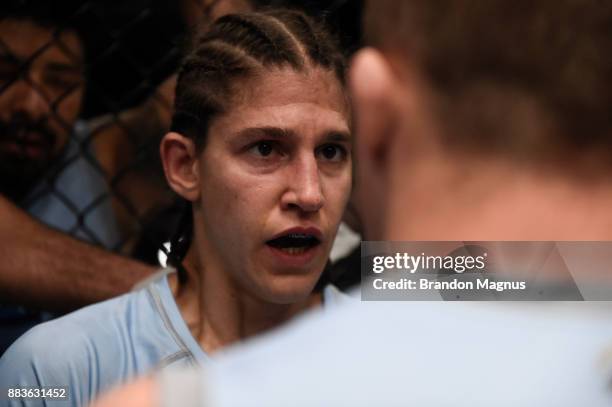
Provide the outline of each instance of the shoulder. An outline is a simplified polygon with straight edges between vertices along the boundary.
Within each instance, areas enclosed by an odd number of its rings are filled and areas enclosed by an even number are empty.
[[[10,347],[0,361],[0,382],[4,387],[17,385],[38,386],[70,386],[70,397],[86,403],[99,392],[117,383],[154,368],[159,361],[173,352],[171,339],[164,338],[165,332],[148,290],[143,289],[107,301],[87,307],[58,319],[34,327]]]
[[[134,294],[128,294],[117,298],[87,307],[65,316],[33,327],[15,342],[7,351],[3,357],[0,366],[3,378],[7,376],[8,368],[13,372],[21,372],[25,370],[32,370],[37,373],[37,378],[53,377],[56,373],[72,371],[97,364],[94,356],[104,348],[111,348],[115,341],[109,340],[109,334],[112,330],[119,334],[122,330],[115,327],[122,324],[121,316]]]
[[[92,360],[92,355],[89,349],[86,332],[73,329],[68,330],[66,323],[59,321],[53,321],[33,327],[21,337],[8,349],[0,360],[0,388],[57,386],[68,387],[68,391],[73,404],[83,404],[88,402],[91,391],[90,385],[86,387],[87,379],[80,383],[77,378],[88,378],[93,376],[91,370],[95,365]]]

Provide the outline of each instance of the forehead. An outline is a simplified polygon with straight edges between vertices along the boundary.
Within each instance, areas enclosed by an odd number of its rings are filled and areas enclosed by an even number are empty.
[[[265,73],[239,82],[235,88],[233,97],[226,112],[213,122],[211,126],[219,125],[234,131],[241,127],[273,126],[283,128],[314,128],[324,127],[328,130],[349,132],[349,116],[350,110],[347,97],[340,83],[333,72],[315,68],[300,72],[287,68],[268,69]]]
[[[302,73],[289,68],[273,68],[238,83],[234,90],[234,97],[231,104],[231,109],[257,108],[262,107],[286,105],[298,103],[312,103],[348,116],[349,111],[348,102],[344,90],[333,72],[316,67],[311,69],[307,69]]]
[[[4,54],[9,53],[13,56],[21,60],[25,60],[38,53],[38,56],[34,62],[42,60],[51,60],[73,65],[81,65],[83,58],[83,50],[78,36],[74,31],[66,30],[56,33],[54,27],[44,27],[29,20],[13,19],[5,19],[0,21],[0,53]]]

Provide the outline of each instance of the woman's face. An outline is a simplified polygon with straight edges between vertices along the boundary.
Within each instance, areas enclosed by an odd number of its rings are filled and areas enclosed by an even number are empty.
[[[349,109],[340,84],[332,72],[314,68],[302,73],[289,69],[276,69],[244,82],[227,112],[214,119],[211,123],[205,146],[199,156],[200,198],[195,207],[195,224],[198,241],[199,257],[205,266],[219,268],[230,275],[241,288],[258,298],[277,303],[289,303],[303,299],[311,292],[325,265],[342,215],[350,193],[352,137],[349,128]]]

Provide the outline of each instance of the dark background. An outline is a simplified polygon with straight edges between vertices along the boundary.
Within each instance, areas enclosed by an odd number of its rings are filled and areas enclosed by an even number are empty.
[[[154,90],[157,85],[177,69],[186,35],[179,8],[179,1],[173,0],[46,0],[44,6],[52,8],[55,15],[61,15],[69,25],[77,25],[80,31],[85,34],[89,78],[82,117],[86,119],[108,113],[116,113],[139,104]],[[361,38],[360,28],[362,0],[260,0],[255,3],[259,6],[281,6],[299,8],[326,21],[348,54],[358,48]],[[32,1],[24,0],[1,0],[6,4],[10,3],[14,7],[29,7]]]

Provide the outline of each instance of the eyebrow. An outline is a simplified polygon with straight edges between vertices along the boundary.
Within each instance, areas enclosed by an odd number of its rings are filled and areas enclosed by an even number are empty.
[[[59,62],[50,62],[44,65],[46,69],[55,73],[59,73],[61,74],[65,73],[70,74],[81,74],[83,70],[81,64],[57,63]]]
[[[45,69],[55,73],[64,74],[82,74],[83,70],[82,64],[77,62],[73,64],[62,62],[49,62],[45,64]],[[0,62],[6,63],[18,66],[20,66],[26,62],[13,54],[9,52],[4,52],[0,49]],[[23,68],[27,70],[27,66]]]
[[[350,132],[340,131],[331,131],[333,132],[329,132],[326,136],[327,141],[338,142],[352,143],[353,139],[352,135]]]
[[[262,127],[252,127],[243,129],[236,134],[241,139],[263,136],[278,139],[286,138],[292,136],[294,133],[290,130],[277,127],[266,126]]]
[[[48,62],[45,66],[46,69],[60,73],[64,72],[71,73],[81,73],[83,69],[83,64],[79,62],[70,63],[66,62]]]
[[[281,139],[295,136],[295,132],[290,129],[268,126],[262,127],[253,127],[244,129],[238,132],[236,136],[240,139],[243,139],[263,136],[275,139]],[[346,131],[331,130],[326,132],[324,137],[327,141],[340,142],[344,142],[348,143],[352,142],[352,136],[350,132]]]

